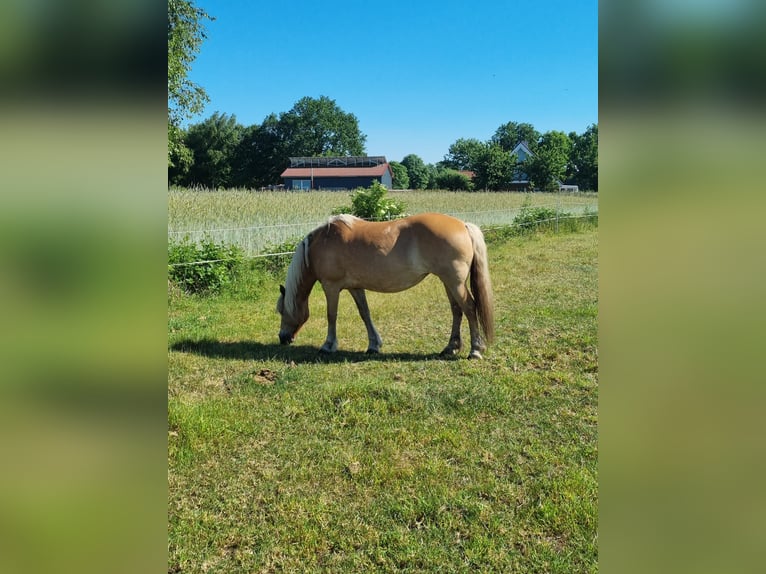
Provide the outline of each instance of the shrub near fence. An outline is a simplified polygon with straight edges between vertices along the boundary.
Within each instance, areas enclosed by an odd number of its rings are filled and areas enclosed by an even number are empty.
[[[235,245],[226,245],[222,243],[216,243],[208,237],[204,237],[199,243],[194,243],[187,237],[179,243],[170,243],[168,250],[168,267],[170,280],[188,293],[218,293],[224,287],[230,284],[235,277],[240,272],[244,256],[242,249]]]

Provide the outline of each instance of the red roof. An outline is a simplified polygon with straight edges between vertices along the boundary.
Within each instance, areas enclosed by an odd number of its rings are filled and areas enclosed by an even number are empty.
[[[384,163],[373,167],[315,167],[287,168],[281,175],[282,178],[304,178],[337,177],[372,176],[381,177],[390,168],[388,163]]]

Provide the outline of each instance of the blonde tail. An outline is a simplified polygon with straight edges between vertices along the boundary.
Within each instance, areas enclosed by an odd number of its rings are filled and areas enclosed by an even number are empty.
[[[478,321],[485,338],[487,345],[494,340],[494,299],[489,270],[486,244],[482,233],[478,226],[470,223],[465,223],[473,244],[474,257],[471,265],[470,280],[470,286],[476,309]]]

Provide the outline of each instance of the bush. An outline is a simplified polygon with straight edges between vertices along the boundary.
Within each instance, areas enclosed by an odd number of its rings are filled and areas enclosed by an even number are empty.
[[[168,250],[168,271],[170,280],[186,292],[203,294],[220,292],[222,288],[230,284],[236,275],[240,272],[243,262],[243,250],[237,246],[232,245],[228,246],[223,243],[218,244],[208,237],[203,238],[199,244],[192,242],[187,235],[181,243],[169,243]]]
[[[299,239],[289,240],[279,244],[268,243],[262,251],[262,255],[273,254],[279,253],[284,255],[274,255],[267,257],[261,257],[254,259],[253,268],[269,273],[275,276],[281,276],[287,268],[292,260],[293,254],[302,238]]]
[[[522,206],[520,212],[514,219],[512,225],[522,232],[529,232],[542,229],[551,229],[555,226],[557,217],[565,217],[570,214],[560,213],[553,209],[545,207],[534,207]]]
[[[353,191],[351,196],[352,206],[344,206],[334,209],[332,213],[337,214],[348,213],[367,220],[374,221],[387,221],[405,216],[405,203],[386,197],[387,189],[380,183],[376,181],[368,188],[359,188]]]
[[[436,175],[435,182],[437,188],[452,191],[473,191],[474,187],[470,178],[466,175],[454,170],[449,169],[440,172]]]

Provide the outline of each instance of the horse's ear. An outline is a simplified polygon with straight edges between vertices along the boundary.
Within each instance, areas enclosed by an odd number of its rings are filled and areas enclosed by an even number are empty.
[[[282,285],[280,285],[279,290],[280,288],[280,293],[284,296],[286,292],[285,291],[285,287]]]

